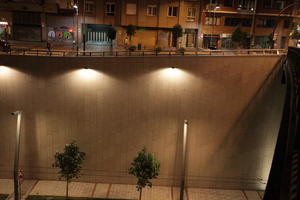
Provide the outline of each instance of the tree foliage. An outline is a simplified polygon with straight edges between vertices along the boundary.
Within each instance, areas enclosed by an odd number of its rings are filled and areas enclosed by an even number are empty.
[[[116,34],[117,32],[114,27],[109,27],[107,34],[107,36],[109,39],[111,41],[116,39]]]
[[[114,27],[109,27],[107,34],[107,36],[110,41],[110,49],[112,53],[113,47],[113,41],[114,39],[115,41],[117,32]]]
[[[299,25],[295,27],[294,27],[290,35],[291,38],[296,40],[300,40],[300,25]]]
[[[173,40],[173,45],[177,47],[178,49],[178,38],[183,36],[183,29],[180,24],[177,24],[173,26],[172,30],[172,34],[174,39]]]
[[[141,200],[142,189],[147,186],[152,187],[152,183],[150,180],[155,178],[159,175],[160,167],[160,162],[155,158],[153,154],[147,152],[147,149],[144,147],[138,154],[138,155],[133,161],[131,164],[132,165],[128,171],[129,174],[134,175],[137,179],[137,190],[140,191],[140,198]]]
[[[128,37],[129,35],[129,40],[131,44],[131,40],[132,36],[134,36],[136,32],[137,27],[131,24],[127,26],[126,29],[126,33]]]
[[[175,24],[177,25],[174,25],[172,29],[172,33],[175,38],[182,37],[183,35],[183,29],[180,24]]]
[[[51,165],[55,168],[59,168],[60,169],[58,173],[60,174],[60,178],[66,179],[67,183],[66,195],[68,198],[68,185],[71,180],[80,176],[80,171],[81,173],[82,166],[81,166],[84,160],[86,155],[85,153],[80,151],[75,141],[73,141],[69,144],[66,144],[64,148],[64,152],[60,153],[61,152],[56,152],[54,158],[55,156],[55,162]]]
[[[247,35],[247,33],[243,32],[240,27],[237,27],[232,34],[232,37],[231,38],[233,43],[238,44],[236,45],[241,46],[246,39]]]

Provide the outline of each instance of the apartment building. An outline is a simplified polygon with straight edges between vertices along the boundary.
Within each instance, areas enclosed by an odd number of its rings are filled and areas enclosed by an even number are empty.
[[[295,1],[285,0],[238,0],[234,1],[230,0],[221,0],[217,1],[206,1],[206,6],[202,13],[203,16],[201,26],[202,24],[202,39],[203,47],[214,46],[221,48],[232,48],[231,35],[238,25],[247,35],[247,40],[244,45],[245,47],[260,48],[270,48],[270,40],[272,37],[275,41],[274,48],[286,48],[288,43],[290,33],[294,23],[298,23],[299,16],[297,12],[298,10],[299,2]]]
[[[114,42],[114,46],[123,47],[129,44],[129,39],[126,33],[126,26],[131,24],[137,27],[136,33],[132,39],[131,44],[138,46],[143,49],[149,49],[158,46],[168,48],[176,46],[172,33],[172,27],[176,24],[180,24],[184,29],[183,37],[179,41],[179,46],[184,47],[204,48],[215,47],[219,49],[232,49],[231,33],[239,26],[247,35],[247,40],[244,45],[245,48],[268,48],[270,37],[275,39],[275,48],[286,48],[293,24],[298,22],[298,11],[299,0],[0,0],[0,25],[2,21],[2,31],[7,32],[8,38],[15,40],[63,42],[70,43],[77,40],[78,31],[78,41],[81,45],[84,41],[89,46],[108,46],[107,29],[113,25],[117,31],[117,38]],[[73,8],[75,4],[78,9]]]

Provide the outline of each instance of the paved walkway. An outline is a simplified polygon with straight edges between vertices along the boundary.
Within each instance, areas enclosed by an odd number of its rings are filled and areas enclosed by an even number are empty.
[[[136,189],[135,185],[116,184],[96,183],[72,182],[69,188],[69,195],[77,197],[92,197],[109,198],[132,199],[138,199],[139,194]],[[263,195],[263,191],[253,191],[231,190],[208,189],[200,188],[188,188],[184,198],[187,200],[262,200]],[[22,199],[25,199],[29,195],[47,195],[64,196],[66,183],[62,181],[29,180],[25,180],[22,186]],[[179,188],[174,187],[155,186],[143,190],[143,200],[179,200]],[[0,194],[10,194],[9,199],[13,199],[13,180],[9,179],[0,179]]]

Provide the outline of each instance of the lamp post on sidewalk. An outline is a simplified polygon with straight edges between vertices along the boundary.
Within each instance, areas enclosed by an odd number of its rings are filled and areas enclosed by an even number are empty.
[[[22,111],[16,111],[11,113],[12,115],[16,115],[17,117],[17,122],[16,139],[15,153],[14,168],[14,198],[15,200],[19,200],[20,198],[20,191],[19,169],[19,161],[20,143],[20,133],[21,123]]]
[[[188,129],[188,121],[186,120],[184,120],[183,133],[183,141],[182,146],[183,144],[182,153],[182,172],[181,176],[182,176],[181,180],[180,191],[180,200],[184,200],[185,181],[186,171],[186,162],[187,146]]]
[[[213,38],[215,25],[217,24],[216,15],[216,10],[219,9],[220,9],[220,5],[218,3],[214,5],[212,4],[212,0],[210,3],[210,12],[213,12],[212,25],[212,30],[210,39],[209,46],[211,49],[213,46]]]
[[[78,55],[79,48],[78,44],[79,40],[79,20],[78,22],[79,18],[78,20],[79,16],[79,9],[77,4],[76,3],[73,7],[76,11],[76,50]]]

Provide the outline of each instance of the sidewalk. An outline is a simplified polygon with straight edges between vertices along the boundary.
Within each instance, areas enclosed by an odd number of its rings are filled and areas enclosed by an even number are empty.
[[[100,183],[71,182],[69,186],[69,195],[76,197],[93,197],[104,198],[127,199],[138,199],[139,193],[136,189],[135,185],[116,184]],[[198,188],[187,188],[185,195],[185,200],[262,200],[263,195],[263,191],[253,191],[231,190],[208,189]],[[28,195],[44,195],[65,196],[65,191],[66,183],[62,181],[29,180],[25,180],[22,186],[22,199],[25,200]],[[175,187],[154,186],[151,188],[147,188],[143,190],[143,200],[179,200],[179,188]],[[0,179],[0,194],[9,194],[8,199],[13,199],[13,179]]]

